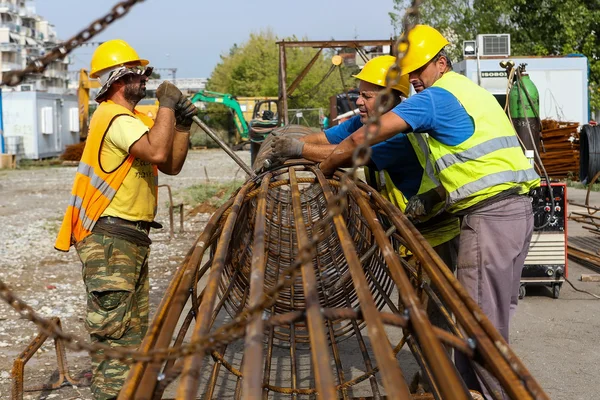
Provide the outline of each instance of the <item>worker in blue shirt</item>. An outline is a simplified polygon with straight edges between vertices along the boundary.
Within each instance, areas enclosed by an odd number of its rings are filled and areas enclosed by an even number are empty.
[[[409,48],[400,63],[402,72],[408,74],[413,87],[423,89],[419,95],[411,97],[380,117],[380,130],[372,143],[377,143],[406,132],[428,132],[429,146],[442,186],[434,190],[446,203],[446,210],[462,217],[457,275],[459,281],[502,335],[508,342],[510,318],[516,310],[521,273],[533,231],[533,217],[531,203],[526,194],[539,185],[539,177],[524,155],[512,126],[502,108],[491,94],[467,78],[452,71],[451,63],[443,48],[450,43],[436,30],[430,26],[418,25],[408,33]],[[336,168],[351,165],[353,151],[365,138],[365,129],[361,128],[344,140],[320,166],[324,173],[331,174]],[[456,364],[469,388],[489,394],[474,374],[470,364],[460,352],[456,352]],[[426,213],[428,208],[419,194],[410,199],[407,209]],[[493,390],[501,393],[499,386],[494,385]]]

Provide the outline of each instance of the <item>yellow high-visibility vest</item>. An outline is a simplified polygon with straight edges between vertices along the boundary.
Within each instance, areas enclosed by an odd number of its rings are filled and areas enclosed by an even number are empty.
[[[510,121],[493,95],[467,78],[454,72],[447,72],[432,86],[443,88],[455,96],[465,109],[474,122],[474,132],[471,137],[458,145],[453,146],[444,144],[430,137],[429,146],[440,180],[447,192],[447,207],[450,212],[460,211],[511,188],[520,187],[520,193],[528,193],[532,188],[540,186],[540,178],[524,155]]]
[[[100,166],[100,150],[106,134],[113,120],[119,116],[128,115],[139,119],[150,129],[153,125],[153,120],[145,115],[136,111],[132,113],[126,108],[111,101],[105,101],[100,104],[91,119],[89,132],[81,160],[78,167],[72,189],[70,201],[55,243],[55,249],[63,251],[68,251],[72,245],[82,240],[91,233],[94,226],[115,195],[133,164],[135,158],[131,153],[118,168],[108,174]],[[155,193],[154,200],[156,204],[158,185],[158,167],[153,166]]]

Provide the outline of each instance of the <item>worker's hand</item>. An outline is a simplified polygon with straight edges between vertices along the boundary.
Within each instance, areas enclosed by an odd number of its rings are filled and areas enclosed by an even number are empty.
[[[174,85],[168,81],[164,81],[158,87],[156,92],[156,96],[159,102],[159,107],[166,107],[175,110],[177,104],[183,96],[180,90]]]
[[[405,213],[409,218],[417,220],[421,218],[430,214],[436,204],[442,201],[439,192],[434,188],[424,193],[412,196],[409,200],[406,207]]]
[[[330,177],[334,175],[335,171],[335,169],[331,170],[326,168],[323,168],[323,162],[322,162],[317,165],[317,166],[326,177]]]
[[[190,129],[193,122],[192,118],[197,114],[198,110],[191,101],[184,96],[182,96],[180,100],[176,105],[175,111],[176,125],[176,130],[183,132],[188,132]]]
[[[305,143],[297,139],[290,136],[275,136],[273,141],[271,143],[271,148],[273,157],[284,161],[288,159],[295,158],[302,158],[302,151]]]

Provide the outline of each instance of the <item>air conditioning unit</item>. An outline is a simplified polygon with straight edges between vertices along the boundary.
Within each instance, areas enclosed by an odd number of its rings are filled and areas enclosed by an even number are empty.
[[[477,35],[477,45],[479,56],[510,56],[510,34],[484,34],[480,35]]]

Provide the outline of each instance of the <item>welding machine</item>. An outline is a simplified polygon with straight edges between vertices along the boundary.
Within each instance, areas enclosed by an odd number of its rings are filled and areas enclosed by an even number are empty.
[[[530,193],[532,203],[534,219],[534,230],[529,250],[522,273],[519,294],[521,299],[526,295],[526,285],[544,285],[552,287],[553,298],[558,298],[562,284],[568,276],[567,261],[567,192],[565,183],[551,182],[549,191],[546,182],[542,181],[541,186]]]

